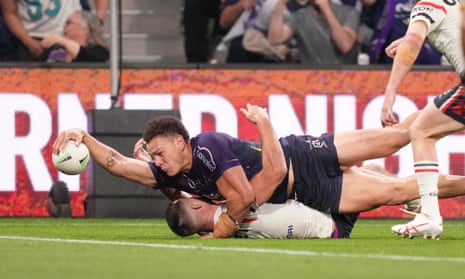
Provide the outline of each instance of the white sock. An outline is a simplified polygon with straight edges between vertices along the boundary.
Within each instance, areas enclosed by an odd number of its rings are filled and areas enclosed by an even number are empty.
[[[418,185],[419,189],[419,193],[421,198],[421,212],[430,218],[434,220],[439,221],[441,217],[440,212],[438,198],[438,176],[439,178],[438,164],[437,162],[429,161],[419,161],[414,163],[414,167]]]

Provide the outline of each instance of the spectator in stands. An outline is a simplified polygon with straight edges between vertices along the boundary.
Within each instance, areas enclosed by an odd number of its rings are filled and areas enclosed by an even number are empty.
[[[17,61],[18,59],[16,38],[12,35],[5,22],[2,12],[0,8],[0,61]]]
[[[294,58],[291,54],[291,48],[295,48],[295,41],[293,40],[273,47],[267,39],[268,28],[271,16],[278,0],[226,0],[226,1],[220,16],[220,23],[224,28],[229,27],[234,24],[230,31],[224,38],[222,47],[228,51],[228,55],[226,61],[228,63],[254,63],[258,62],[262,63],[277,62],[293,62]],[[289,14],[309,5],[309,1],[305,0],[289,0],[286,6]],[[251,3],[256,3],[251,8],[247,5]]]
[[[102,33],[102,26],[98,17],[94,14],[88,11],[81,10],[73,13],[68,19],[65,24],[64,31],[64,35],[59,35],[53,34],[46,37],[41,41],[41,45],[45,50],[39,58],[40,61],[55,62],[106,62],[109,58],[109,51],[105,40]]]
[[[284,61],[288,52],[287,46],[281,45],[272,47],[266,37],[270,18],[274,8],[277,4],[277,0],[226,0],[222,8],[220,15],[220,25],[224,28],[230,28],[229,32],[225,36],[222,41],[221,48],[227,50],[227,54],[226,63],[258,63],[279,62]]]
[[[392,64],[393,59],[387,55],[384,51],[389,44],[403,36],[406,32],[408,25],[410,13],[415,2],[408,0],[377,0],[373,6],[365,7],[362,14],[362,22],[368,29],[368,35],[365,35],[366,39],[362,41],[362,51],[369,54],[371,63],[386,64]],[[441,64],[441,53],[428,41],[425,42],[421,49],[415,64]]]
[[[323,65],[334,64],[355,64],[358,52],[357,33],[360,23],[360,14],[354,6],[333,3],[329,0],[308,0],[310,4],[306,8],[300,9],[295,12],[291,13],[288,19],[284,18],[285,8],[288,0],[279,0],[279,1],[272,15],[268,32],[268,38],[271,44],[281,44],[292,38],[296,38],[300,61],[303,64]]]
[[[102,25],[104,24],[107,14],[108,7],[109,3],[109,0],[94,0],[95,10],[96,15],[99,19]],[[86,0],[80,0],[81,5],[82,9],[88,11],[92,11],[92,5],[89,3],[92,1]]]
[[[224,28],[224,29],[228,29],[233,26],[233,25],[239,18],[244,11],[249,11],[253,10],[257,2],[261,5],[261,3],[265,1],[261,0],[225,0],[221,7],[221,11],[219,21],[220,26]]]
[[[334,3],[348,5],[353,7],[357,9],[357,11],[362,12],[363,8],[366,7],[374,5],[378,0],[330,0]]]
[[[218,24],[219,8],[223,0],[185,0],[183,10],[184,48],[187,62],[192,63],[202,63],[209,62],[212,56],[214,48],[215,48],[222,35],[222,31]]]
[[[40,0],[35,1],[17,0],[1,0],[0,2],[5,21],[9,29],[19,41],[18,48],[18,56],[20,61],[36,61],[40,56],[44,50],[40,42],[46,36],[54,34],[61,35],[66,21],[70,15],[74,12],[82,9],[80,0],[68,0],[64,1]],[[108,4],[108,0],[95,0],[96,12],[102,23],[105,17]]]
[[[302,8],[304,8],[309,5],[310,5],[310,2],[305,0],[289,0],[287,4],[287,9],[291,12],[297,11],[298,10]]]

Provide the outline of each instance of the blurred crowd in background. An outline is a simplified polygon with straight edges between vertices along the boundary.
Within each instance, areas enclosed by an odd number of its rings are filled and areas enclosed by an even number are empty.
[[[410,12],[416,1],[410,0],[179,0],[180,31],[183,37],[183,46],[186,63],[279,63],[313,65],[356,64],[390,64],[393,60],[384,54],[384,49],[393,41],[403,36],[407,28]],[[79,62],[106,62],[109,58],[109,47],[104,36],[102,27],[106,22],[110,0],[2,0],[0,18],[0,61]],[[439,52],[426,41],[415,64],[440,65],[447,64]]]

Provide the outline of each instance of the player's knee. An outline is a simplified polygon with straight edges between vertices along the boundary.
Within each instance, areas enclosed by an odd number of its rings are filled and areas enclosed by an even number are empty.
[[[384,146],[392,148],[391,152],[394,152],[400,149],[409,143],[410,143],[410,139],[409,132],[408,128],[404,127],[394,127],[390,128],[384,128],[387,129],[392,129],[388,136],[385,137],[386,145]]]
[[[411,142],[415,142],[424,141],[422,142],[429,141],[434,141],[433,135],[426,129],[424,129],[416,125],[413,125],[409,127],[408,131],[409,137]]]
[[[401,128],[398,128],[398,136],[396,140],[399,149],[410,143],[410,138],[409,129],[405,127]]]

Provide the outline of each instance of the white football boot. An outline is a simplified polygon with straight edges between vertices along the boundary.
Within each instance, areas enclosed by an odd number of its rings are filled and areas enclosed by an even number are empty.
[[[415,214],[416,215],[414,219],[406,224],[402,224],[394,225],[391,229],[393,232],[406,237],[412,238],[416,236],[422,236],[425,238],[429,238],[438,240],[443,230],[442,221],[442,216],[439,221],[434,221],[429,218],[423,213]]]

